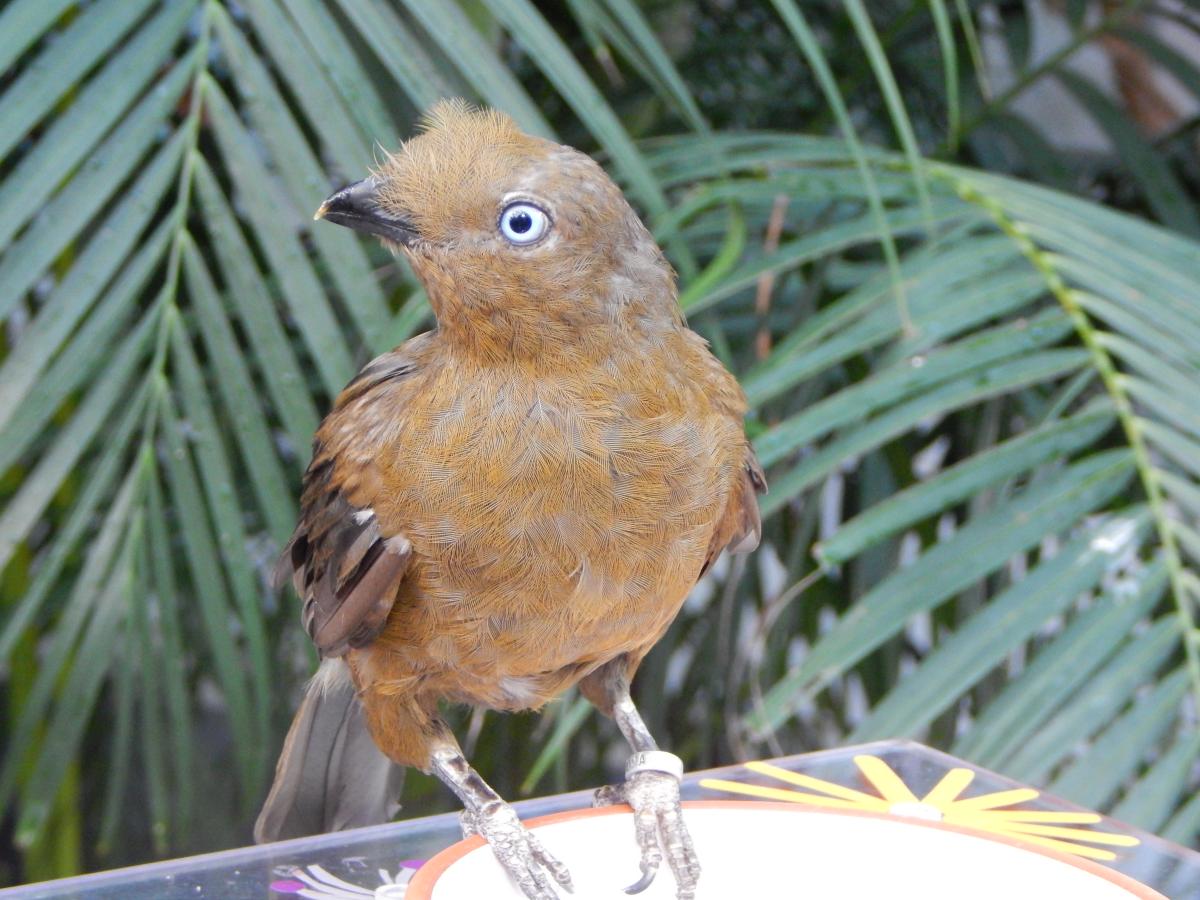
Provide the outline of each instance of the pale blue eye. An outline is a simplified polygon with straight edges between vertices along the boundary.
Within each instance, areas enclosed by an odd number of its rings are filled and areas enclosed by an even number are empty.
[[[528,245],[540,239],[549,228],[549,218],[539,207],[527,202],[517,202],[509,205],[501,213],[499,225],[502,234],[511,243],[518,245]]]

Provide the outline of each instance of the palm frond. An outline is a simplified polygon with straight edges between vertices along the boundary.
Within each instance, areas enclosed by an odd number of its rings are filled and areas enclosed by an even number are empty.
[[[524,0],[475,3],[164,0],[13,0],[0,14],[0,218],[0,315],[8,327],[0,371],[0,568],[30,570],[0,587],[0,671],[38,643],[37,666],[4,728],[0,809],[13,810],[21,847],[49,840],[55,798],[80,762],[102,787],[91,829],[115,862],[243,840],[311,651],[266,575],[292,524],[299,479],[320,413],[362,362],[420,329],[430,311],[411,274],[345,230],[311,227],[311,212],[331,189],[366,172],[432,100],[450,91],[503,108],[536,134],[565,134],[608,163],[678,267],[685,311],[740,373],[753,409],[748,428],[771,477],[764,548],[750,563],[722,564],[702,583],[639,676],[647,722],[697,767],[753,753],[909,735],[1189,842],[1200,832],[1195,776],[1200,668],[1195,610],[1200,594],[1200,385],[1197,214],[1187,172],[1164,144],[1132,129],[1107,96],[1061,68],[1078,46],[1117,32],[1182,82],[1196,68],[1120,9],[1092,25],[1072,19],[1073,41],[1054,57],[1024,63],[1015,26],[981,40],[967,2],[914,4],[882,32],[860,1],[811,8],[781,0],[761,9],[805,71],[794,102],[835,136],[722,127],[730,113],[702,100],[703,65],[660,37],[656,11],[619,0],[577,0],[553,15]],[[1168,229],[1086,199],[939,158],[939,136],[969,159],[1091,191],[1108,163],[1081,169],[1013,111],[1012,101],[1049,77],[1067,86],[1127,157],[1129,197]],[[538,725],[527,719],[489,719],[477,755],[502,789],[601,782],[608,734],[575,698]],[[984,44],[1001,39],[1016,62],[1012,82],[997,93],[970,84],[985,77]],[[146,819],[153,846],[137,849],[129,820]],[[900,46],[918,30],[919,61]],[[871,145],[895,135],[900,152]]]

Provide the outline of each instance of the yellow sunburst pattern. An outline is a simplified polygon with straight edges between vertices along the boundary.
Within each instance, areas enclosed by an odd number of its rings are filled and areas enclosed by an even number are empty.
[[[1102,816],[1088,812],[1056,811],[1015,808],[1039,797],[1038,791],[1028,788],[1012,789],[959,799],[976,775],[967,768],[951,768],[929,792],[919,799],[890,766],[877,756],[859,755],[852,758],[865,779],[878,791],[878,796],[762,762],[745,763],[749,770],[807,790],[764,786],[717,779],[704,779],[699,783],[706,788],[768,799],[836,809],[862,810],[930,821],[939,821],[1004,836],[1024,842],[1099,861],[1116,860],[1116,853],[1104,847],[1133,847],[1140,842],[1133,836],[1078,827],[1101,823]]]

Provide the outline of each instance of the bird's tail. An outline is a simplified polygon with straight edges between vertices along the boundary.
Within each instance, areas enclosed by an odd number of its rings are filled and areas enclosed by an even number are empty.
[[[342,659],[326,659],[311,682],[289,730],[277,765],[274,782],[254,827],[254,841],[261,843],[386,822],[399,810],[398,799],[405,769],[390,761],[373,743],[366,726],[363,709]]]

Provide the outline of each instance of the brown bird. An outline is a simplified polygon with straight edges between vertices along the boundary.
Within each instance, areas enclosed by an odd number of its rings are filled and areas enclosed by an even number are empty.
[[[441,700],[507,711],[535,709],[573,685],[617,724],[634,751],[623,784],[597,791],[597,803],[627,802],[634,810],[642,876],[631,892],[650,884],[665,853],[683,899],[693,897],[700,869],[679,806],[679,758],[657,749],[630,697],[629,682],[649,649],[662,637],[693,585],[723,549],[749,551],[761,534],[756,494],[765,490],[764,476],[743,433],[744,396],[733,378],[682,320],[673,270],[618,188],[592,159],[574,149],[521,133],[507,116],[445,101],[430,112],[423,130],[373,174],[328,198],[315,216],[375,236],[406,255],[427,291],[438,325],[369,363],[344,390],[318,431],[304,483],[301,518],[279,564],[303,600],[303,623],[324,659],[289,732],[255,836],[260,841],[384,820],[395,809],[396,764],[434,773],[463,801],[464,832],[482,834],[527,897],[556,898],[555,882],[570,890],[570,877],[468,763],[437,709]]]

